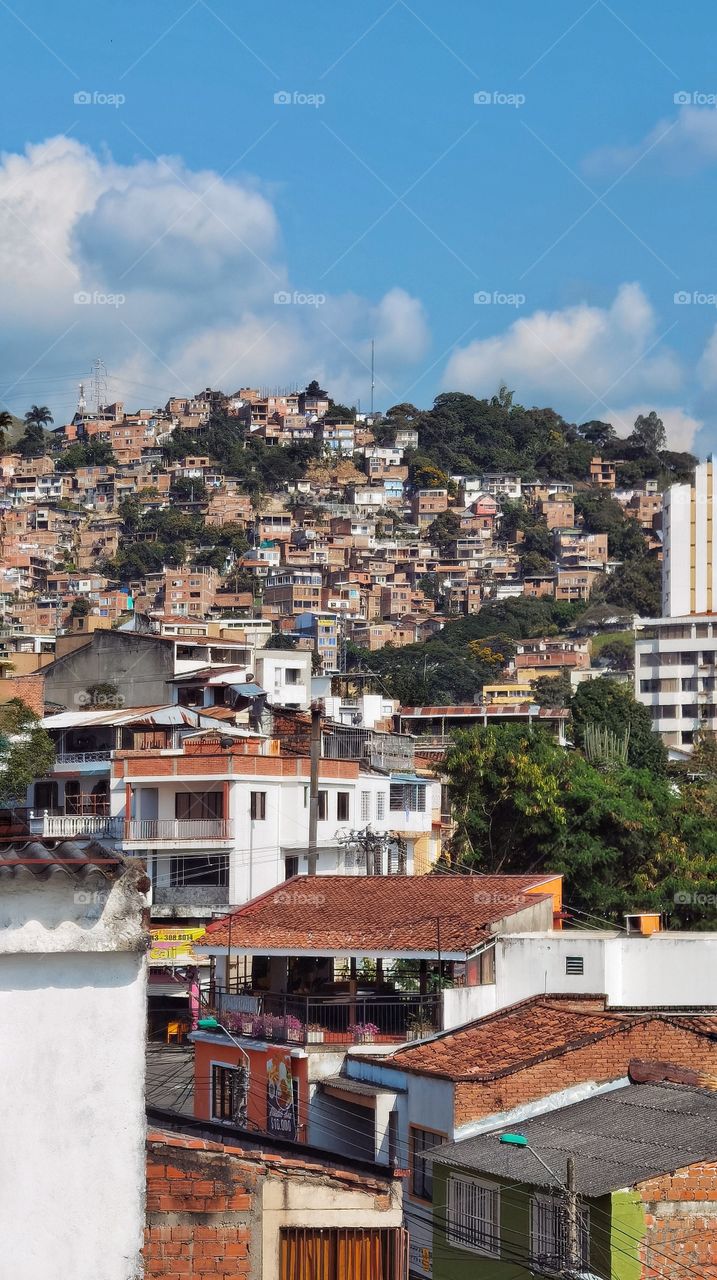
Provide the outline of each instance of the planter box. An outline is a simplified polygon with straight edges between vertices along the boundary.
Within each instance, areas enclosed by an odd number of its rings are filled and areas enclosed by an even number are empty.
[[[319,1030],[311,1029],[307,1029],[306,1036],[306,1043],[324,1043],[324,1033],[323,1029]]]
[[[242,1035],[251,1036],[253,1035],[254,1025],[254,1019],[250,1016],[245,1018],[243,1016],[240,1021],[240,1029]]]
[[[286,1036],[287,1042],[297,1043],[302,1044],[304,1037],[302,1028],[287,1028]]]

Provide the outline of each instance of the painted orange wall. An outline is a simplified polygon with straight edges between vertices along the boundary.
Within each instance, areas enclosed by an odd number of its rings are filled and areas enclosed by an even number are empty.
[[[234,1066],[243,1066],[242,1055],[237,1047],[230,1042],[224,1044],[202,1041],[194,1041],[194,1113],[197,1118],[211,1120],[211,1063],[218,1063]],[[267,1096],[267,1059],[280,1053],[291,1053],[288,1045],[268,1044],[262,1048],[245,1046],[249,1059],[249,1090],[248,1119],[250,1128],[266,1131]],[[297,1140],[307,1141],[308,1097],[308,1057],[291,1056],[292,1077],[298,1081]]]

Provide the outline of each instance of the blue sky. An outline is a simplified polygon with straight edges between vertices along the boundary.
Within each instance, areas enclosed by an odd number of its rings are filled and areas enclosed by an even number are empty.
[[[716,444],[713,394],[717,379],[717,278],[713,258],[717,131],[714,9],[694,0],[687,10],[634,2],[509,0],[504,6],[479,0],[364,0],[362,6],[209,0],[61,6],[40,0],[2,0],[0,14],[3,51],[0,216],[5,340],[0,395],[15,413],[41,399],[62,419],[73,410],[76,383],[98,354],[108,365],[111,393],[133,406],[206,385],[287,385],[319,375],[337,397],[368,402],[370,339],[377,340],[378,406],[406,399],[426,406],[441,389],[491,394],[505,378],[523,403],[550,404],[570,418],[602,417],[626,432],[637,409],[655,406],[663,413],[674,445],[705,452]]]

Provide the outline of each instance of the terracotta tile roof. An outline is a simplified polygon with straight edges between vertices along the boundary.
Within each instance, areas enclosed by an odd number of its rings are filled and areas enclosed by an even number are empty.
[[[7,876],[15,877],[19,869],[24,869],[39,879],[46,879],[55,874],[64,874],[81,880],[94,873],[99,873],[108,879],[113,879],[120,875],[125,866],[124,857],[94,841],[80,843],[68,840],[49,847],[38,840],[18,844],[0,845],[0,882]]]
[[[717,1018],[675,1019],[649,1013],[630,1014],[596,1010],[587,1006],[592,997],[583,997],[587,1007],[580,1008],[574,996],[541,996],[527,999],[489,1016],[415,1046],[401,1049],[380,1061],[399,1069],[459,1081],[486,1082],[622,1031],[640,1021],[671,1021],[701,1034],[717,1032]]]
[[[555,881],[555,877],[540,875],[471,876],[430,874],[422,876],[297,876],[208,926],[198,945],[227,947],[230,920],[232,949],[297,953],[307,950],[316,955],[341,954],[414,954],[436,957],[440,919],[440,950],[443,957],[466,955],[487,936],[491,925],[550,896],[528,891]]]

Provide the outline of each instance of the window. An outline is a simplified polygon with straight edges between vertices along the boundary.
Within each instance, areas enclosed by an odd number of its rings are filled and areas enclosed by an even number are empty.
[[[318,793],[318,821],[326,821],[328,814],[328,793],[324,790],[320,790]]]
[[[371,809],[371,793],[368,791],[361,791],[360,796],[360,817],[362,823],[367,823],[370,821]]]
[[[252,791],[250,794],[250,818],[253,820],[265,820],[266,816],[266,792],[260,791]]]
[[[565,967],[566,975],[581,976],[584,972],[584,956],[570,956],[566,956]]]
[[[336,815],[337,821],[346,822],[349,820],[349,792],[339,791],[337,795]]]
[[[247,1121],[247,1082],[245,1069],[212,1063],[212,1096],[211,1103],[212,1119],[227,1121],[245,1128]]]
[[[290,685],[297,685],[300,683],[301,673],[301,668],[295,668],[286,668],[285,673],[285,684]]]
[[[432,1163],[425,1158],[425,1152],[445,1141],[446,1135],[442,1133],[412,1126],[410,1130],[410,1187],[412,1196],[431,1202],[433,1185]]]
[[[179,792],[175,793],[175,818],[179,820],[194,820],[217,819],[222,817],[222,793],[218,791],[201,793]]]
[[[451,1175],[448,1182],[447,1195],[447,1235],[450,1242],[460,1247],[499,1256],[500,1250],[500,1201],[498,1188],[473,1178]]]
[[[564,1200],[548,1195],[534,1196],[531,1202],[531,1235],[530,1252],[532,1261],[552,1270],[561,1272],[568,1262],[568,1235],[567,1208]],[[578,1255],[582,1266],[587,1268],[589,1264],[589,1209],[579,1205],[578,1210],[577,1238]]]
[[[206,857],[193,855],[185,857],[172,857],[170,863],[170,888],[190,886],[215,886],[226,887],[229,883],[229,870],[228,855],[222,855]]]
[[[425,812],[426,804],[426,785],[411,783],[391,783],[390,788],[390,811]]]
[[[381,791],[376,793],[376,821],[385,821],[385,792]]]
[[[290,879],[299,874],[299,856],[287,856],[285,859],[285,879]]]

